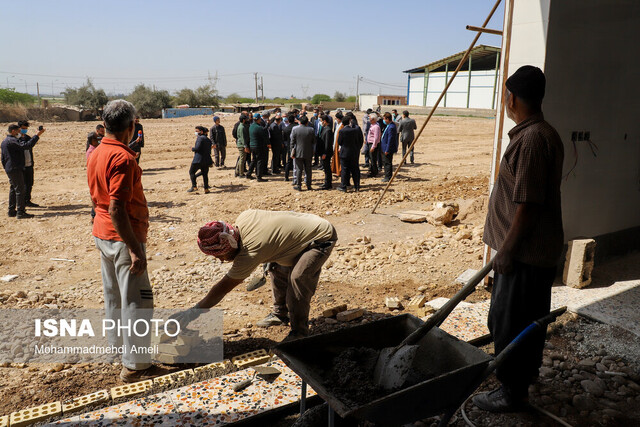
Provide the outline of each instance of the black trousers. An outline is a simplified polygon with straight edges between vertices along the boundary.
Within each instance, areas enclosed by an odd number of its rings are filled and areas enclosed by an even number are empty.
[[[31,203],[31,194],[34,182],[34,170],[33,166],[29,166],[24,169],[25,192],[25,203]]]
[[[365,153],[363,154],[365,162],[365,167],[369,166],[370,162],[371,153],[370,152],[371,144],[365,143],[366,149]]]
[[[6,172],[9,179],[10,187],[8,209],[9,212],[25,212],[25,198],[26,188],[24,180],[24,174],[23,170],[15,170],[8,172]]]
[[[284,165],[285,179],[289,179],[290,174],[293,169],[293,160],[291,157],[291,153],[289,145],[285,145],[284,151],[283,154],[285,156]]]
[[[272,173],[279,173],[281,165],[281,155],[282,147],[281,145],[276,143],[272,145],[272,163],[271,165]]]
[[[324,174],[324,185],[322,185],[326,188],[332,188],[332,179],[331,162],[331,158],[332,157],[328,156],[326,158],[322,159],[322,163]]]
[[[265,147],[260,149],[258,154],[262,161],[262,164],[261,175],[267,175],[268,173],[269,147]]]
[[[360,186],[360,171],[358,161],[358,157],[354,156],[353,158],[340,158],[341,170],[341,187],[345,188],[348,187],[350,180],[350,176],[353,180],[355,189],[359,190]]]
[[[295,158],[294,160],[296,164],[296,182],[298,187],[302,186],[301,185],[302,179],[303,170],[305,174],[305,182],[308,189],[312,188],[311,187],[312,179],[312,168],[311,159]]]
[[[262,178],[264,169],[264,162],[263,157],[260,152],[262,150],[258,148],[251,148],[251,162],[247,172],[247,176],[251,176],[255,169],[258,178]]]
[[[406,151],[413,141],[413,139],[410,140],[402,141],[402,153],[403,157],[405,156],[406,152]],[[413,164],[414,160],[414,149],[412,149],[410,153],[410,160]]]
[[[369,172],[371,176],[377,176],[382,165],[379,162],[380,150],[380,146],[378,145],[374,150],[373,152],[370,152]]]
[[[196,173],[199,169],[201,171],[200,175],[202,176],[204,184],[204,188],[207,189],[209,188],[208,177],[209,165],[198,163],[192,163],[189,172],[190,177],[192,185],[192,187],[197,187],[196,180]]]
[[[385,153],[382,154],[384,169],[384,175],[385,179],[390,179],[392,175],[392,165],[393,157],[394,153],[384,154]]]
[[[547,268],[534,266],[514,261],[514,270],[510,275],[495,274],[488,320],[488,324],[494,343],[496,355],[504,349],[521,332],[534,321],[550,313],[551,289],[556,271],[555,267]],[[538,377],[538,370],[541,365],[544,345],[546,336],[544,332],[531,335],[517,347],[496,371],[496,376],[505,387],[516,397],[525,397],[528,392],[528,386]]]

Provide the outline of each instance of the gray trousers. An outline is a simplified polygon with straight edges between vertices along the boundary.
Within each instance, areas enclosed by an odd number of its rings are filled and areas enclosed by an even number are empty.
[[[300,187],[302,183],[302,175],[304,171],[305,176],[305,180],[307,188],[311,188],[312,178],[312,170],[311,159],[296,158],[294,159],[295,169],[295,184]]]
[[[287,267],[273,263],[270,271],[274,303],[274,313],[279,316],[289,316],[290,320],[291,330],[295,333],[307,335],[309,331],[308,323],[311,299],[315,293],[322,267],[330,255],[336,242],[337,236],[334,230],[334,236],[326,248],[312,248],[305,251],[295,260],[293,266]]]
[[[129,321],[133,323],[138,319],[150,320],[152,316],[153,302],[153,295],[147,271],[139,275],[130,274],[131,258],[125,242],[104,240],[94,237],[96,245],[101,253],[101,265],[105,310],[105,319],[111,319],[116,322],[120,321],[121,325],[127,325]],[[123,366],[133,370],[147,369],[151,364],[151,355],[144,353],[130,353],[131,346],[142,347],[150,346],[150,335],[139,337],[132,333],[123,333],[119,336],[111,332],[108,336],[109,344],[118,347],[125,345],[125,349],[122,359]]]

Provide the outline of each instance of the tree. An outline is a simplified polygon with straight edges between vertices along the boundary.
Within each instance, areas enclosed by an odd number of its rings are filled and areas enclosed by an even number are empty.
[[[218,98],[217,91],[213,85],[205,85],[197,88],[195,91],[191,89],[187,88],[182,89],[176,94],[175,101],[177,105],[187,104],[191,107],[210,106],[218,106],[219,102]]]
[[[159,117],[163,108],[171,107],[172,101],[170,94],[165,90],[155,90],[142,84],[140,84],[135,87],[133,91],[127,98],[127,100],[134,104],[139,115],[143,117]]]
[[[175,105],[188,105],[192,107],[196,106],[197,100],[195,92],[191,89],[187,88],[184,88],[177,92],[175,99]]]
[[[219,103],[218,93],[214,85],[210,84],[208,85],[200,86],[194,91],[197,101],[196,106],[207,106],[218,107]]]
[[[346,96],[344,93],[337,91],[336,91],[334,95],[334,100],[337,102],[345,102],[346,98]]]
[[[234,92],[234,93],[229,94],[225,99],[225,103],[226,102],[230,104],[239,103],[241,98],[242,98],[239,94]]]
[[[24,93],[16,92],[15,89],[8,89],[0,89],[0,104],[31,104],[35,102],[37,98],[31,95]]]
[[[348,97],[345,100],[345,102],[351,102],[355,103],[356,101],[356,96],[353,95]]]
[[[325,94],[315,94],[311,99],[311,103],[314,104],[319,104],[323,102],[326,102],[331,101],[331,97]]]
[[[87,82],[82,86],[78,88],[68,88],[62,92],[64,99],[67,104],[89,108],[97,110],[102,108],[108,101],[106,94],[103,89],[96,89],[92,83],[91,79],[87,79]]]

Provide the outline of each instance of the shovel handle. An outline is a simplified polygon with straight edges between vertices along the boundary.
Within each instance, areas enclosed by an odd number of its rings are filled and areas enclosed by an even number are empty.
[[[426,335],[434,326],[440,326],[457,305],[475,290],[477,284],[493,269],[493,258],[468,281],[466,285],[459,291],[421,326],[404,339],[396,348],[396,350],[401,347],[407,345],[413,345]]]

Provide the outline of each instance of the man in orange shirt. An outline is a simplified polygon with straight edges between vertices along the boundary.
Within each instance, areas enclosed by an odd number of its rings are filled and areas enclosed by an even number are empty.
[[[101,266],[106,317],[125,324],[143,318],[149,322],[153,305],[153,295],[148,276],[145,246],[149,224],[149,213],[141,182],[142,171],[136,161],[136,153],[127,146],[135,131],[135,107],[125,100],[113,100],[106,105],[102,115],[106,132],[99,145],[88,159],[87,168],[88,183],[96,215],[93,225],[93,233],[96,244],[101,253]],[[150,337],[124,333],[119,336],[109,336],[109,343],[117,347],[126,345],[122,358],[123,367],[120,376],[124,382],[133,382],[147,379],[163,374],[160,369],[151,365],[149,354],[135,354],[129,351],[131,346],[146,347],[150,346]]]

